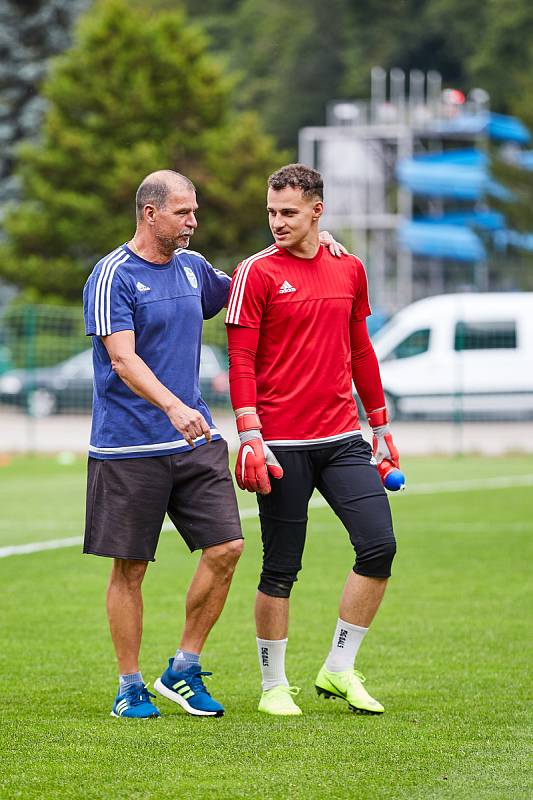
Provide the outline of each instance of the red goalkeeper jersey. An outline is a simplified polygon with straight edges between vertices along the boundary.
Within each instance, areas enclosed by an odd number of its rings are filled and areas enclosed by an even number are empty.
[[[259,339],[255,363],[258,414],[261,420],[263,437],[269,444],[300,446],[336,441],[360,431],[356,405],[352,393],[350,320],[365,320],[370,313],[366,275],[361,261],[352,255],[334,257],[322,245],[313,259],[298,258],[274,244],[239,264],[233,275],[226,324],[259,329]]]

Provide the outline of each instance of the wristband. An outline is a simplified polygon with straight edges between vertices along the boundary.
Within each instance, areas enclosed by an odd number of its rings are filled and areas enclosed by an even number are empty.
[[[261,430],[262,426],[258,416],[255,412],[245,412],[236,418],[237,432],[241,433],[252,430]]]
[[[384,407],[376,409],[367,413],[367,419],[370,427],[375,428],[384,426],[388,424],[388,418],[387,409],[384,405]]]

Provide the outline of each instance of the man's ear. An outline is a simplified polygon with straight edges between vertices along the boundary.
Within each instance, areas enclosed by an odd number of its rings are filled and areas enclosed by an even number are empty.
[[[323,201],[316,201],[313,205],[313,220],[318,220],[323,215],[324,207]]]
[[[143,209],[144,219],[148,224],[153,224],[155,217],[156,207],[150,204],[146,204]]]

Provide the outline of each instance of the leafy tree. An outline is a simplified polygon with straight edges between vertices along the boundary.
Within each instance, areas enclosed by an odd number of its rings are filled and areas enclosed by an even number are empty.
[[[181,10],[147,16],[124,0],[99,0],[79,23],[74,46],[56,61],[42,91],[48,105],[40,144],[27,144],[21,149],[19,172],[23,189],[23,201],[9,211],[4,222],[7,240],[0,251],[0,275],[22,288],[32,287],[33,296],[78,300],[83,283],[95,260],[133,234],[135,189],[144,175],[155,169],[169,167],[188,175],[197,186],[202,217],[195,246],[228,263],[264,244],[267,235],[264,220],[265,178],[285,157],[275,151],[271,139],[261,132],[255,115],[230,113],[230,82],[222,75],[220,66],[206,54],[206,39],[197,29],[188,25]]]
[[[477,47],[469,62],[469,66],[471,77],[487,90],[491,96],[491,106],[499,111],[515,114],[523,119],[533,129],[533,7],[529,0],[489,0],[482,6],[484,10],[484,33],[477,40]]]
[[[268,130],[274,134],[281,145],[295,148],[298,129],[303,126],[325,123],[325,104],[341,94],[345,67],[346,33],[349,20],[346,0],[330,0],[327,4],[320,0],[273,0],[266,4],[256,0],[243,0],[237,15],[232,41],[232,64],[240,73],[238,101],[241,106],[257,108]]]
[[[254,109],[260,116],[267,130],[273,134],[281,146],[291,148],[294,157],[298,129],[304,125],[323,124],[327,102],[342,94],[346,64],[357,60],[357,50],[349,40],[349,16],[350,0],[276,0],[266,3],[261,0],[206,0],[202,5],[192,0],[182,0],[190,15],[209,32],[212,50],[230,66],[237,76],[236,88],[233,94],[234,107],[240,110]],[[159,7],[172,5],[176,0],[149,0]]]
[[[466,59],[475,47],[480,24],[484,20],[482,6],[475,0],[401,0],[394,2],[390,0],[366,0],[366,3],[350,3],[353,32],[351,39],[357,43],[364,69],[357,76],[351,75],[351,87],[360,96],[365,96],[368,90],[368,74],[371,67],[377,64],[386,69],[398,67],[407,71],[414,69],[439,71],[443,76],[445,82],[467,89]]]
[[[498,153],[494,152],[491,164],[491,170],[494,178],[508,188],[512,194],[512,199],[501,202],[493,200],[491,204],[505,215],[506,227],[512,231],[530,237],[533,231],[533,217],[531,208],[533,195],[533,171],[525,169],[521,166],[501,157]],[[512,271],[520,273],[515,278],[514,286],[519,285],[524,289],[533,290],[533,253],[522,246],[519,236],[515,241],[511,240],[509,251],[504,260],[498,253],[500,271],[507,273]],[[502,261],[505,267],[502,271]]]
[[[522,116],[531,124],[533,116],[533,7],[530,0],[488,0],[487,4],[472,0],[367,0],[363,3],[350,0],[270,0],[269,4],[260,0],[180,0],[189,12],[211,35],[211,48],[237,72],[238,80],[233,97],[235,106],[241,109],[253,108],[258,111],[266,127],[284,145],[296,151],[298,129],[305,125],[324,124],[326,102],[339,97],[369,97],[371,67],[436,70],[442,74],[444,83],[466,91],[479,84],[491,94],[493,109]],[[175,5],[176,0],[149,0],[151,5],[161,8]]]
[[[440,70],[445,82],[469,89],[467,60],[475,51],[481,25],[486,23],[482,5],[475,0],[369,0],[357,4],[349,0],[272,0],[267,4],[259,0],[214,0],[200,5],[192,0],[185,0],[191,14],[213,33],[211,47],[226,58],[239,77],[234,99],[239,108],[254,108],[258,110],[267,129],[274,134],[282,145],[296,149],[298,130],[305,125],[324,124],[326,104],[331,100],[344,97],[367,97],[370,89],[370,70],[375,66]],[[172,0],[151,0],[161,4]]]
[[[217,52],[217,57],[225,56],[230,45],[233,34],[237,27],[235,16],[239,9],[242,0],[204,0],[200,3],[196,0],[129,0],[131,4],[141,7],[146,7],[148,1],[151,11],[175,10],[177,6],[185,10],[187,16],[197,21],[209,37],[212,49]]]
[[[16,192],[16,183],[12,174],[15,144],[22,139],[38,136],[44,109],[44,100],[38,93],[41,82],[45,74],[49,57],[64,50],[69,45],[71,28],[75,18],[88,4],[89,0],[34,0],[24,3],[24,13],[21,13],[21,3],[14,0],[0,0],[0,101],[1,113],[0,136],[0,202],[14,196]]]
[[[483,36],[478,37],[476,49],[467,64],[473,82],[484,87],[490,93],[491,107],[495,110],[516,115],[533,130],[533,8],[528,0],[491,0],[482,5],[484,17]],[[503,159],[494,148],[492,163],[493,176],[511,191],[512,199],[503,203],[491,202],[505,215],[507,227],[513,231],[528,235],[533,231],[533,173],[513,162],[512,151],[504,152]],[[499,255],[499,269],[505,262],[505,274],[513,271],[517,274],[513,285],[520,285],[524,288],[533,288],[533,254],[519,246],[511,246],[504,259]]]

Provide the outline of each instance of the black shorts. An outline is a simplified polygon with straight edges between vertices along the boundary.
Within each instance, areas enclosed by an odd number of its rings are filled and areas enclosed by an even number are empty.
[[[308,503],[316,487],[346,527],[357,556],[361,555],[360,563],[355,564],[354,571],[359,574],[384,578],[390,576],[390,563],[374,557],[385,549],[390,552],[396,548],[389,503],[372,456],[371,446],[360,436],[343,442],[321,447],[290,449],[271,447],[285,471],[282,480],[271,479],[272,492],[267,495],[258,495],[264,554],[262,580],[272,582],[279,575],[296,575],[300,569],[306,536]]]
[[[89,458],[88,467],[86,527],[83,552],[102,556],[153,561],[166,512],[191,551],[242,538],[242,534],[236,498],[228,463],[228,449],[225,440],[216,440],[185,452],[166,456],[105,460]]]

